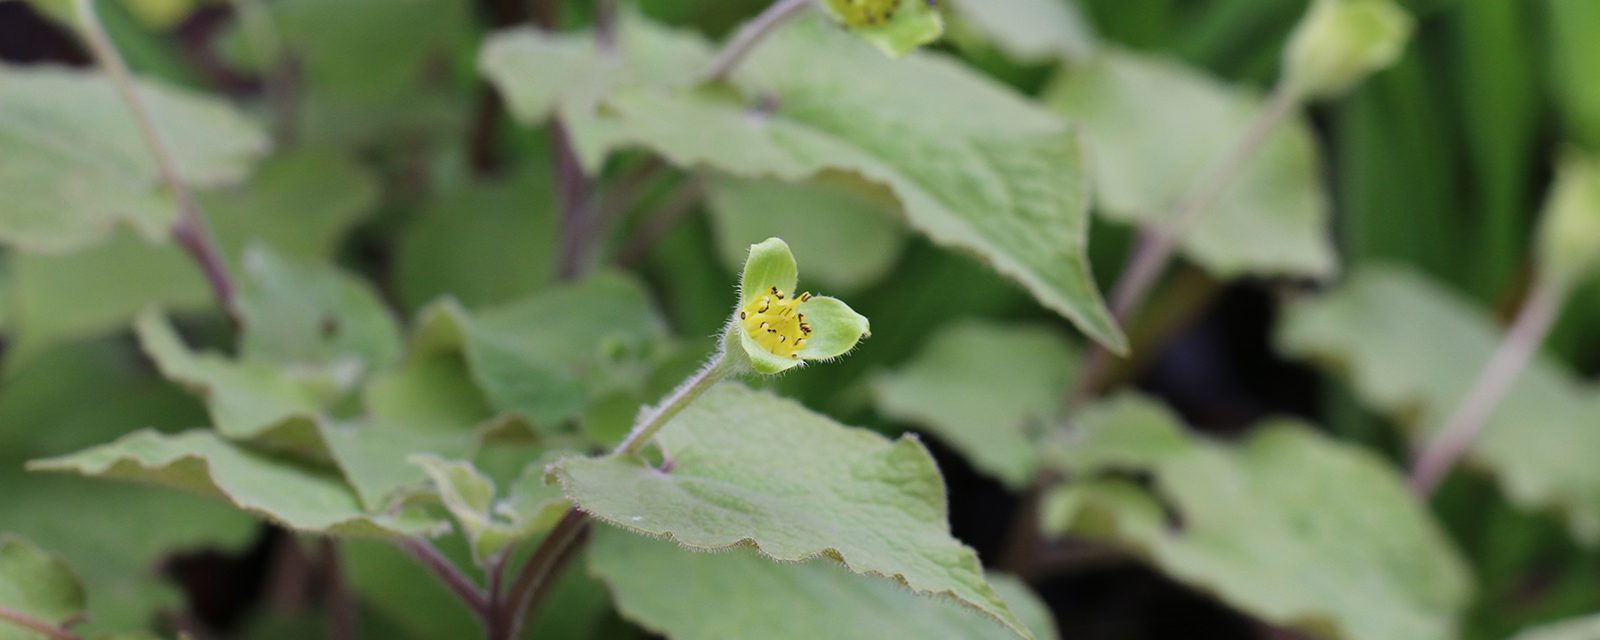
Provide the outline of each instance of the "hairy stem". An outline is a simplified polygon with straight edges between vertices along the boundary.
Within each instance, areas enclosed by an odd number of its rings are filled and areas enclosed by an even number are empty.
[[[1496,408],[1537,353],[1559,313],[1570,289],[1563,281],[1542,277],[1536,283],[1503,341],[1482,370],[1473,385],[1447,420],[1417,457],[1411,475],[1411,486],[1415,493],[1425,496],[1431,494],[1449,471],[1471,446]]]
[[[227,266],[191,192],[182,178],[167,143],[155,123],[123,59],[104,29],[92,0],[75,0],[75,8],[82,27],[86,43],[99,64],[106,70],[119,96],[133,116],[141,135],[157,165],[160,177],[180,210],[173,228],[174,237],[191,255],[201,268],[221,307],[237,324],[238,316],[235,301],[235,288]]]
[[[61,626],[47,622],[0,604],[0,620],[16,625],[56,640],[82,640],[82,637]]]
[[[569,509],[558,524],[546,537],[523,567],[496,615],[508,618],[510,622],[504,626],[509,638],[517,638],[525,620],[539,603],[574,551],[588,524],[586,515],[574,507]],[[731,373],[726,355],[720,351],[695,374],[683,382],[658,405],[643,409],[633,430],[612,452],[613,456],[636,454],[643,449],[660,430],[691,403]],[[503,640],[492,636],[489,640]]]
[[[1111,310],[1118,323],[1124,325],[1142,308],[1154,286],[1172,261],[1179,243],[1192,229],[1204,213],[1211,209],[1236,181],[1246,166],[1261,150],[1271,136],[1303,103],[1303,97],[1284,82],[1280,81],[1248,127],[1229,152],[1183,195],[1170,214],[1160,222],[1145,225],[1133,255],[1113,289]],[[1064,403],[1069,410],[1078,406],[1092,394],[1108,367],[1110,354],[1097,345],[1091,348],[1084,371],[1068,394]]]
[[[810,8],[813,0],[777,0],[759,15],[742,26],[737,33],[721,50],[710,65],[705,75],[707,82],[718,82],[726,79],[738,65],[754,48],[779,27]]]
[[[480,587],[439,550],[426,540],[414,537],[401,539],[397,542],[398,546],[432,573],[464,602],[478,617],[486,619],[489,613],[491,602]]]

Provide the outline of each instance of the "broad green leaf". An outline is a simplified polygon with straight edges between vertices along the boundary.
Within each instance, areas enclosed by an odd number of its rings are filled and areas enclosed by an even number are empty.
[[[1225,444],[1186,434],[1177,418],[1157,403],[1135,396],[1122,396],[1085,412],[1058,454],[1062,470],[1076,480],[1047,496],[1043,526],[1057,534],[1076,532],[1128,549],[1179,581],[1210,593],[1269,624],[1291,626],[1325,637],[1358,640],[1455,638],[1457,618],[1471,595],[1470,574],[1446,536],[1388,463],[1364,450],[1335,442],[1302,425],[1290,422],[1265,423],[1239,444]],[[1152,478],[1148,488],[1121,478],[1127,473]]]
[[[302,532],[373,537],[387,537],[425,534],[437,531],[440,523],[411,510],[394,514],[365,512],[354,491],[344,483],[301,465],[240,448],[204,430],[168,435],[147,431],[136,432],[117,441],[70,455],[29,462],[29,470],[70,472],[90,476],[143,482],[180,489],[226,500],[236,507],[283,526]]]
[[[473,431],[419,428],[413,424],[369,420],[354,422],[322,421],[318,423],[319,433],[330,457],[368,511],[381,512],[425,490],[427,478],[421,470],[407,462],[410,457],[421,453],[456,457],[469,455],[478,446],[478,434]]]
[[[936,3],[929,3],[925,0],[818,0],[826,13],[850,31],[858,35],[892,57],[902,56],[923,45],[938,39],[943,33],[943,19]]]
[[[769,180],[722,177],[711,181],[708,196],[710,213],[720,254],[728,267],[737,268],[744,263],[750,246],[770,237],[781,237],[806,259],[807,275],[828,287],[854,290],[877,281],[887,274],[899,254],[903,239],[895,215],[895,205],[842,181],[793,184]]]
[[[159,182],[157,167],[129,111],[102,75],[46,66],[22,67],[0,66],[0,147],[7,150],[0,158],[0,243],[40,252],[61,252],[85,247],[105,240],[116,226],[132,227],[151,240],[165,238],[177,211]],[[186,91],[144,82],[139,88],[184,180],[197,187],[213,187],[241,181],[267,149],[268,140],[254,125],[223,103]]]
[[[1600,636],[1600,615],[1592,615],[1555,622],[1528,629],[1514,636],[1511,640],[1589,640]]]
[[[460,90],[459,64],[449,62],[470,37],[471,4],[460,0],[278,0],[263,3],[272,31],[268,38],[255,37],[247,23],[238,20],[222,37],[222,52],[236,64],[260,71],[273,68],[264,61],[293,65],[296,91],[295,128],[300,138],[336,145],[363,146],[414,142],[417,138],[451,133],[464,123],[470,101]]]
[[[1082,66],[1067,70],[1045,100],[1082,127],[1099,212],[1112,219],[1129,223],[1158,225],[1163,223],[1187,192],[1225,158],[1261,107],[1260,100],[1173,61],[1108,48]],[[1320,181],[1320,169],[1309,127],[1296,119],[1273,136],[1211,209],[1206,210],[1181,244],[1184,254],[1220,277],[1252,275],[1330,276],[1338,267],[1328,231],[1329,206]]]
[[[59,346],[16,370],[0,389],[0,523],[5,530],[35,540],[48,540],[51,550],[75,567],[89,589],[90,622],[74,629],[85,633],[142,628],[150,624],[159,609],[176,607],[183,601],[175,586],[154,570],[169,553],[203,548],[225,552],[241,551],[258,535],[258,524],[245,514],[208,499],[150,487],[111,484],[87,478],[24,472],[21,465],[26,458],[62,453],[104,442],[139,427],[179,428],[204,421],[203,407],[180,388],[159,378],[125,340],[101,340]],[[85,514],[92,514],[95,521],[116,526],[85,526]],[[83,402],[82,389],[94,389],[94,402]]]
[[[399,295],[408,309],[419,309],[441,296],[450,295],[469,308],[505,303],[533,294],[553,279],[556,251],[556,198],[547,167],[537,166],[517,172],[530,176],[501,182],[463,184],[431,200],[405,228],[396,247],[395,279]]]
[[[1088,58],[1098,47],[1092,28],[1074,0],[945,0],[958,20],[957,25],[968,27],[992,42],[1008,56],[1026,62],[1078,61]]]
[[[769,640],[831,638],[1015,638],[1015,634],[995,621],[949,601],[917,595],[886,578],[854,575],[831,559],[819,558],[793,564],[772,562],[745,548],[712,554],[686,550],[670,542],[638,536],[610,527],[597,529],[590,550],[590,570],[609,586],[621,614],[654,633],[679,640],[734,640],[758,636]],[[1034,596],[1023,587],[1008,600],[1014,609],[1040,610]],[[1044,618],[1032,621],[1034,637],[1044,639],[1057,637],[1046,610]],[[1021,586],[1007,579],[1007,589]]]
[[[0,605],[48,624],[59,624],[80,615],[86,607],[84,589],[77,576],[65,563],[24,539],[8,533],[0,533]],[[41,636],[0,618],[0,640],[33,640]]]
[[[499,495],[493,480],[466,461],[448,460],[432,455],[416,455],[409,461],[426,471],[441,502],[451,514],[468,540],[475,560],[482,565],[508,547],[551,529],[570,507],[558,487],[544,484],[544,467],[556,459],[552,454],[531,462],[503,496]]]
[[[1413,441],[1421,444],[1461,400],[1501,339],[1501,331],[1478,309],[1414,273],[1396,267],[1368,267],[1352,274],[1346,283],[1329,295],[1301,301],[1291,307],[1276,339],[1285,352],[1312,359],[1347,378],[1359,396],[1372,407],[1396,419]],[[1467,463],[1493,473],[1512,502],[1525,507],[1560,511],[1577,540],[1589,545],[1600,542],[1600,466],[1593,464],[1588,452],[1600,450],[1600,431],[1591,427],[1600,408],[1600,392],[1578,384],[1569,372],[1550,359],[1538,358],[1526,369],[1489,420],[1468,453]]]
[[[55,342],[98,334],[126,326],[139,311],[154,303],[174,311],[215,310],[215,298],[192,259],[174,244],[152,244],[128,233],[118,233],[99,246],[65,255],[13,255],[10,263],[16,280],[11,294],[16,310],[17,349],[8,355],[8,363],[29,358]],[[378,196],[374,178],[353,162],[331,152],[307,149],[268,158],[250,182],[241,188],[210,190],[197,195],[223,251],[236,270],[247,245],[264,245],[289,258],[317,261],[330,259],[340,237],[371,209]]]
[[[872,386],[877,408],[885,417],[927,429],[968,457],[977,468],[1014,488],[1023,488],[1033,480],[1038,466],[1039,439],[1051,428],[1071,379],[1075,377],[1079,355],[1076,349],[1056,332],[1044,326],[1012,326],[967,322],[948,327],[933,337],[917,356],[898,370],[879,375]]]
[[[892,577],[916,592],[950,597],[1002,622],[1026,638],[1029,634],[985,580],[976,555],[949,534],[945,490],[935,461],[914,437],[891,442],[870,431],[847,428],[789,401],[735,384],[722,384],[695,401],[665,427],[656,439],[672,465],[669,473],[650,468],[635,459],[572,458],[550,466],[550,474],[579,508],[600,521],[639,533],[670,538],[687,548],[710,551],[751,545],[773,560],[793,562],[825,556],[841,561],[854,572]]]
[[[427,310],[414,335],[408,365],[379,381],[368,393],[368,404],[414,404],[412,393],[445,393],[457,398],[439,406],[468,408],[471,392],[454,383],[444,389],[419,389],[450,375],[452,353],[458,353],[483,399],[495,413],[513,412],[541,426],[580,416],[589,401],[611,389],[637,386],[649,372],[649,364],[667,331],[644,290],[631,279],[615,273],[602,273],[580,283],[554,288],[518,301],[471,313],[450,302]],[[403,412],[381,406],[374,409],[376,413],[404,420]],[[432,373],[412,367],[432,367]]]
[[[214,427],[223,436],[232,440],[254,441],[271,447],[315,456],[324,449],[318,425],[324,407],[355,382],[355,371],[338,369],[311,371],[303,379],[292,375],[288,369],[264,363],[232,360],[215,353],[196,353],[190,350],[164,316],[154,309],[141,315],[135,325],[140,343],[164,376],[187,387],[204,398]]]
[[[387,366],[399,357],[402,343],[398,323],[379,297],[365,282],[325,266],[287,260],[266,248],[256,247],[245,254],[238,305],[243,325],[240,348],[243,358],[254,361],[303,366],[351,366],[364,373]]]
[[[734,96],[727,92],[672,89],[682,81],[634,68],[632,85],[617,88],[601,101],[570,99],[560,102],[581,158],[593,170],[618,147],[644,146],[680,166],[709,166],[740,177],[803,181],[828,172],[851,172],[889,188],[901,202],[910,225],[941,244],[974,252],[997,270],[1022,283],[1042,304],[1074,321],[1087,334],[1119,351],[1126,343],[1101,302],[1086,261],[1087,188],[1074,130],[1068,124],[952,61],[930,53],[893,61],[818,20],[799,20],[776,33],[753,52],[733,77]],[[486,47],[485,66],[503,93],[558,93],[536,69],[548,68],[548,61],[526,45],[528,34],[499,35]],[[698,40],[639,25],[630,32],[657,33],[642,39],[651,53],[673,52],[688,61]],[[518,112],[525,122],[541,122],[547,112]]]

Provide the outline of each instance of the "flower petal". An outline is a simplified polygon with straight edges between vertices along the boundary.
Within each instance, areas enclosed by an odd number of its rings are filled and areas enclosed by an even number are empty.
[[[800,353],[801,358],[807,360],[817,360],[833,358],[844,354],[854,348],[859,341],[870,334],[870,324],[867,318],[856,312],[840,299],[824,296],[816,296],[801,304],[800,309],[812,331]]]
[[[802,364],[802,359],[787,358],[771,353],[761,346],[743,329],[736,326],[732,329],[738,332],[740,344],[747,355],[753,369],[758,373],[765,375],[777,374]]]
[[[798,268],[794,257],[789,247],[782,239],[770,238],[762,242],[751,246],[745,267],[741,275],[739,308],[745,307],[751,297],[775,287],[781,291],[793,294],[798,280]]]

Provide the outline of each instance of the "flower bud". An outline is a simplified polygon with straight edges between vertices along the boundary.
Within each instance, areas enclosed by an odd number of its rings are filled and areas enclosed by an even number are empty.
[[[1317,0],[1295,29],[1285,53],[1283,77],[1296,91],[1309,98],[1331,97],[1344,92],[1372,73],[1390,66],[1403,51],[1413,29],[1413,18],[1391,0]]]
[[[1537,259],[1541,277],[1550,278],[1572,285],[1593,274],[1600,265],[1600,158],[1570,152],[1559,162],[1555,182],[1547,199],[1537,242]]]

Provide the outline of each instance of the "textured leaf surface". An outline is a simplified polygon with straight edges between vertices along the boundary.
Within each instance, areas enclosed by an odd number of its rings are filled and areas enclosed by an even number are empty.
[[[1055,331],[1043,326],[1008,326],[970,322],[951,326],[937,334],[911,362],[876,379],[872,388],[878,409],[885,417],[926,428],[970,458],[976,467],[1015,488],[1025,487],[1033,478],[1037,467],[1040,436],[1050,427],[1080,360],[1076,349]]]
[[[1107,48],[1093,60],[1067,72],[1046,100],[1082,127],[1099,211],[1117,220],[1134,223],[1161,223],[1189,189],[1227,155],[1260,108],[1260,100],[1171,61]],[[1273,136],[1211,210],[1207,210],[1182,244],[1185,254],[1215,274],[1226,278],[1255,273],[1326,277],[1338,268],[1327,229],[1329,217],[1327,198],[1320,183],[1316,149],[1308,128],[1300,121],[1295,121]]]
[[[77,577],[65,563],[25,539],[9,534],[0,534],[0,605],[17,612],[51,624],[58,624],[81,613],[86,608],[84,590]],[[6,620],[0,620],[0,640],[32,640],[40,635],[21,628]]]
[[[1096,49],[1096,39],[1087,20],[1074,0],[945,0],[961,22],[994,43],[1001,51],[1018,60],[1030,62],[1049,62],[1059,60],[1079,60],[1089,57]]]
[[[259,246],[245,254],[242,287],[237,301],[243,325],[240,349],[245,359],[299,366],[349,366],[363,373],[386,366],[398,358],[402,346],[398,322],[371,288],[364,281],[325,266],[288,260]]]
[[[118,233],[99,246],[63,255],[20,254],[11,257],[15,286],[10,294],[18,313],[16,350],[8,354],[8,366],[20,356],[29,357],[53,343],[125,327],[140,310],[155,303],[174,311],[212,310],[216,304],[212,293],[190,257],[174,244],[151,244],[130,233]],[[224,253],[236,270],[246,246],[265,246],[290,259],[319,261],[330,258],[339,238],[370,209],[377,197],[375,180],[359,166],[337,154],[314,150],[301,150],[267,159],[245,189],[214,189],[197,195]]]
[[[297,464],[239,448],[206,431],[191,431],[172,436],[143,430],[101,446],[70,455],[31,462],[29,470],[72,472],[90,476],[147,482],[221,498],[246,511],[289,528],[304,532],[381,537],[422,534],[436,531],[439,524],[411,511],[396,515],[367,513],[353,490],[340,481]]]
[[[839,559],[854,572],[894,577],[915,591],[952,597],[1005,623],[1021,635],[1027,632],[986,582],[974,552],[950,536],[943,479],[929,453],[913,437],[891,442],[872,432],[844,427],[795,403],[733,384],[723,384],[709,391],[666,426],[657,439],[674,466],[667,474],[626,459],[568,459],[550,467],[569,499],[594,518],[644,534],[669,537],[687,547],[707,550],[751,545],[779,561],[798,561],[823,556]]]
[[[1290,625],[1330,637],[1368,640],[1454,638],[1456,619],[1471,593],[1470,576],[1446,537],[1389,464],[1363,450],[1336,443],[1297,423],[1263,424],[1247,440],[1234,446],[1187,435],[1176,417],[1155,402],[1126,395],[1087,411],[1059,455],[1063,470],[1082,481],[1067,485],[1047,498],[1044,526],[1055,533],[1074,532],[1104,539],[1134,551],[1171,576],[1273,624]],[[1115,477],[1119,473],[1149,474],[1154,481],[1149,489]]]
[[[529,177],[497,183],[471,183],[445,192],[425,206],[416,219],[405,227],[397,248],[396,285],[407,308],[416,310],[447,294],[468,308],[511,302],[534,293],[554,278],[557,198],[548,178],[552,170],[537,166],[517,172]]]
[[[375,400],[369,392],[369,402],[410,404],[414,393],[450,392],[466,397],[471,390],[429,388],[429,381],[447,376],[453,353],[459,353],[484,401],[497,412],[513,412],[542,425],[579,416],[592,398],[612,388],[636,385],[649,373],[649,360],[666,335],[666,328],[645,291],[633,279],[614,273],[603,273],[576,284],[553,288],[522,300],[471,313],[450,302],[427,310],[413,338],[411,363],[419,367],[433,367],[433,372],[408,366],[382,385],[392,384]],[[378,409],[379,413],[405,420],[404,411]],[[412,384],[402,384],[408,375]]]
[[[36,251],[63,251],[87,246],[106,238],[117,224],[130,226],[151,239],[164,238],[177,210],[158,184],[157,168],[128,111],[109,83],[98,74],[48,67],[0,67],[0,147],[5,148],[0,165],[0,242]],[[219,101],[153,83],[139,87],[184,179],[197,186],[216,186],[241,180],[267,148],[267,138],[254,125]]]
[[[725,264],[735,269],[744,263],[750,246],[771,237],[783,238],[800,255],[805,257],[807,277],[832,288],[855,289],[877,281],[889,271],[898,255],[903,241],[892,200],[887,202],[845,185],[818,183],[791,184],[778,181],[724,177],[712,182],[708,198],[718,248]]]
[[[716,92],[662,89],[675,83],[642,71],[638,74],[656,80],[656,87],[631,86],[614,91],[598,110],[581,108],[595,101],[574,101],[565,113],[581,156],[589,167],[597,167],[609,151],[622,146],[647,146],[679,166],[710,166],[739,176],[801,181],[829,171],[853,172],[891,189],[902,204],[911,226],[939,243],[977,253],[995,269],[1022,283],[1043,305],[1069,318],[1093,338],[1121,350],[1125,341],[1103,306],[1086,261],[1088,193],[1075,133],[1066,123],[950,60],[927,53],[893,61],[819,20],[807,19],[788,26],[763,43],[739,69],[733,83],[744,98]],[[507,56],[527,34],[500,35],[487,49],[491,77],[508,94],[530,91],[522,86],[547,81],[531,70],[549,66],[537,55]],[[698,40],[657,33],[647,41],[656,52],[692,49]],[[538,122],[546,113],[520,112],[525,121]]]
[[[1372,267],[1355,272],[1337,291],[1293,305],[1279,331],[1278,342],[1285,351],[1310,358],[1349,378],[1353,388],[1371,406],[1395,418],[1418,443],[1451,412],[1500,341],[1500,332],[1481,311],[1416,274],[1398,268]],[[1524,506],[1562,512],[1575,537],[1589,544],[1600,542],[1600,465],[1595,465],[1590,452],[1600,450],[1600,431],[1593,427],[1600,408],[1600,392],[1578,383],[1569,372],[1551,360],[1540,358],[1531,363],[1490,418],[1468,453],[1468,462],[1494,473],[1512,501]]]
[[[735,640],[758,635],[769,640],[831,638],[1015,638],[1015,634],[995,621],[949,601],[916,595],[888,579],[854,575],[827,558],[794,564],[774,563],[747,549],[712,554],[690,551],[666,541],[637,536],[609,526],[596,531],[590,552],[590,570],[609,586],[623,615],[653,632],[679,640]],[[1038,611],[1042,607],[1024,586],[1006,599],[1014,610]],[[1035,638],[1055,638],[1055,630],[1046,610],[1043,619],[1029,620]],[[1007,589],[1020,585],[1006,580]],[[1002,582],[991,576],[998,590]]]

